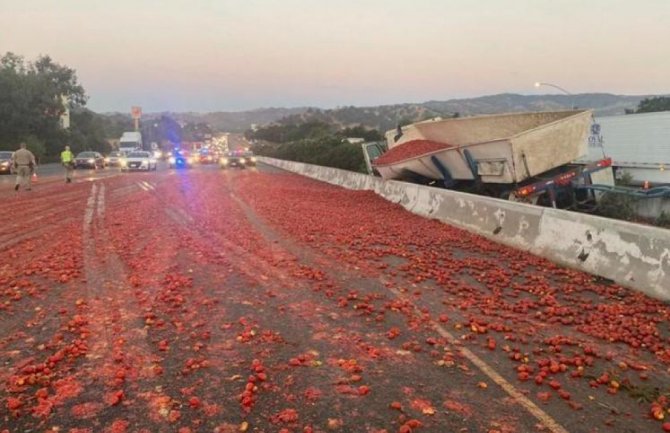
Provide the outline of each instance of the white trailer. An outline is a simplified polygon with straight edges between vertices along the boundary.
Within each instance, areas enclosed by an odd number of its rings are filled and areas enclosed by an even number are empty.
[[[586,155],[578,160],[583,163],[589,163],[607,157],[611,157],[616,177],[621,178],[626,172],[633,177],[633,184],[641,185],[647,182],[651,185],[670,185],[670,111],[662,112],[601,117],[596,119],[595,127],[589,140]]]

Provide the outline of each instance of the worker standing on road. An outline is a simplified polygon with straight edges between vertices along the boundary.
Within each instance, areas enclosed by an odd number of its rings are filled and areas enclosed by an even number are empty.
[[[61,152],[61,161],[66,170],[65,179],[65,183],[71,183],[74,169],[74,155],[71,151],[69,146],[65,146],[65,150]]]
[[[30,191],[32,182],[32,174],[36,166],[36,162],[33,153],[28,150],[25,143],[21,143],[19,149],[12,154],[12,164],[17,175],[15,189],[17,192],[22,184],[26,190]]]

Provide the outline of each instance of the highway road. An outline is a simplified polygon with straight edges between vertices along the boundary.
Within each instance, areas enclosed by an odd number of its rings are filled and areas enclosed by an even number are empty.
[[[37,176],[35,180],[36,185],[46,182],[50,184],[56,182],[64,182],[65,176],[65,171],[62,165],[57,163],[48,163],[50,164],[39,165],[36,170]],[[85,180],[90,181],[102,179],[107,177],[114,176],[121,174],[118,168],[109,167],[109,168],[93,170],[91,169],[79,169],[75,171],[76,177],[81,181]],[[0,177],[0,190],[5,190],[14,185],[16,180],[15,175],[9,174],[2,174]]]
[[[122,433],[177,432],[359,432],[363,433],[456,432],[486,433],[567,432],[662,432],[668,407],[670,348],[669,306],[593,277],[412,214],[367,192],[345,190],[266,167],[224,171],[213,165],[173,171],[162,166],[154,173],[121,173],[114,169],[78,171],[74,184],[64,184],[59,166],[40,166],[38,181],[31,192],[14,193],[12,176],[0,179],[3,222],[0,238],[0,432]]]

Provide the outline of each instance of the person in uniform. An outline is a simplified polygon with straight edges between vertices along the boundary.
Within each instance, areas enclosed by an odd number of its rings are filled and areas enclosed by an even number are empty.
[[[65,183],[71,183],[73,175],[74,169],[74,155],[71,151],[69,146],[65,146],[65,150],[60,153],[61,161],[66,170],[65,179]]]
[[[17,175],[16,180],[15,189],[17,192],[22,184],[26,190],[31,191],[32,175],[36,165],[35,156],[25,147],[27,147],[25,143],[21,143],[19,149],[12,154],[12,164]]]

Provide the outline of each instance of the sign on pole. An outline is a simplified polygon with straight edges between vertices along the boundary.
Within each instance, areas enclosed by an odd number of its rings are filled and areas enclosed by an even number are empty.
[[[142,110],[141,107],[137,106],[132,106],[131,109],[131,113],[133,120],[134,118],[135,130],[139,130],[139,118],[140,120],[142,114]]]

